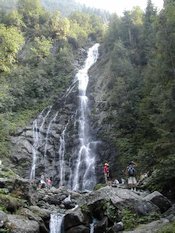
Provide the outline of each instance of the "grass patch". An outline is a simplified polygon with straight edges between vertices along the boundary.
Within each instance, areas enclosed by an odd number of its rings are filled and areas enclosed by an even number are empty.
[[[149,213],[151,214],[147,215],[141,217],[137,215],[138,214],[132,212],[131,210],[127,209],[123,209],[121,213],[121,219],[124,224],[125,231],[126,230],[133,230],[137,225],[141,224],[145,224],[153,221],[156,220],[160,219],[160,215],[158,213],[154,212],[155,213]]]
[[[169,223],[164,226],[163,226],[161,230],[157,231],[157,233],[175,233],[175,222],[171,222],[173,223]]]
[[[96,191],[106,186],[106,184],[98,183],[100,184],[96,184],[95,188],[94,186],[94,191]]]

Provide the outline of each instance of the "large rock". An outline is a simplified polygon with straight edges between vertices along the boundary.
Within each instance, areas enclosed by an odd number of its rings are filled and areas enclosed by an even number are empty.
[[[89,227],[87,227],[83,225],[80,225],[76,226],[70,229],[65,231],[65,233],[89,233],[90,231]]]
[[[101,210],[102,208],[102,202],[109,201],[110,201],[112,205],[116,207],[118,210],[122,210],[124,208],[128,208],[132,210],[139,215],[146,215],[153,212],[159,212],[159,209],[151,202],[149,200],[147,201],[144,199],[139,195],[138,194],[127,189],[117,188],[107,186],[88,195],[85,199],[86,203],[90,208],[97,218],[97,214],[99,218],[102,219],[104,214]]]
[[[33,221],[41,222],[42,220],[42,218],[35,213],[34,213],[30,210],[26,208],[22,208],[18,210],[18,214],[26,217],[30,220],[35,220]]]
[[[46,233],[50,232],[48,231],[49,225],[49,218],[46,218],[45,216],[45,219],[43,214],[43,219],[35,213],[34,213],[30,210],[26,208],[22,208],[18,210],[18,214],[26,217],[30,220],[33,220],[39,223],[41,233],[42,231],[42,233]],[[45,222],[43,220],[44,218]]]
[[[7,214],[0,210],[0,227],[3,227],[8,218],[7,219]]]
[[[19,197],[23,198],[29,201],[30,200],[31,188],[29,180],[20,178],[16,178],[14,181],[14,183],[12,193]]]
[[[97,233],[105,232],[106,229],[108,224],[108,219],[109,218],[105,217],[100,221],[98,221],[94,223],[94,232]]]
[[[39,226],[38,222],[31,220],[27,220],[29,219],[22,217],[24,216],[16,215],[8,215],[8,220],[6,224],[5,223],[6,228],[10,230],[10,232],[17,233],[39,233]]]
[[[39,217],[40,217],[44,220],[46,220],[50,219],[50,217],[51,211],[50,211],[46,209],[40,208],[37,206],[30,206],[29,208],[33,213]]]
[[[71,228],[81,225],[88,225],[89,223],[89,219],[86,218],[83,214],[79,208],[76,209],[72,211],[71,211],[64,216],[64,227],[65,231],[67,231]]]
[[[144,200],[152,202],[154,205],[158,206],[161,212],[162,213],[163,213],[169,209],[172,205],[170,201],[164,196],[160,193],[156,191],[150,194],[145,197],[144,196]]]

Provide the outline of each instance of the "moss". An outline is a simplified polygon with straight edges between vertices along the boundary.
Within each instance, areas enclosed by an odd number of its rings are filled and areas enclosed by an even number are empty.
[[[167,223],[164,227],[163,226],[161,230],[157,231],[157,233],[175,233],[175,222],[173,222],[168,224]]]
[[[121,214],[122,216],[122,221],[124,225],[125,230],[131,230],[135,228],[137,224],[138,218],[138,216],[134,213],[132,212],[128,209],[123,209]]]
[[[16,129],[20,127],[25,127],[28,122],[34,117],[45,107],[48,105],[48,102],[43,102],[45,103],[38,103],[38,106],[36,103],[35,107],[31,108],[31,109],[29,108],[24,110],[18,111],[19,112],[9,114],[8,119],[9,129],[9,133],[11,134],[15,133]]]
[[[138,219],[138,223],[141,224],[148,223],[152,221],[160,219],[160,214],[155,212],[151,213],[149,215],[143,216]]]
[[[6,167],[2,166],[2,169],[0,171],[0,177],[3,178],[13,178],[13,179],[18,176],[10,169]]]
[[[118,217],[118,212],[117,208],[113,205],[112,204],[111,202],[107,202],[106,205],[106,209],[105,213],[109,219],[113,222],[117,221]]]
[[[10,196],[11,195],[0,194],[0,205],[1,209],[7,212],[13,213],[16,212],[17,209],[23,206],[25,206],[25,200],[24,200]]]
[[[10,233],[11,232],[10,229],[0,229],[0,233]]]
[[[4,212],[7,212],[7,210],[4,206],[0,204],[0,210]]]
[[[100,189],[106,186],[106,184],[99,183],[97,184],[96,185],[94,188],[95,191]]]
[[[127,209],[123,209],[121,213],[121,217],[122,221],[124,224],[125,230],[130,230],[134,229],[137,225],[141,224],[145,224],[153,221],[156,220],[160,219],[160,214],[159,214],[155,212],[151,213],[152,214],[146,215],[141,217],[137,215],[138,214],[132,212],[131,210]]]
[[[81,207],[81,211],[86,214],[90,214],[90,211],[87,205],[82,205]]]
[[[1,188],[0,190],[0,194],[8,194],[9,192],[9,190],[5,188]]]

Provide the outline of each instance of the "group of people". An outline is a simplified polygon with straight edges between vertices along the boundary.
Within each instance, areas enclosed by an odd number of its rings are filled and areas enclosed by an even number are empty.
[[[126,169],[125,175],[127,175],[128,179],[128,188],[132,190],[135,190],[136,191],[137,182],[136,177],[136,163],[132,161],[130,161]],[[108,186],[111,182],[110,179],[109,168],[109,164],[106,162],[104,165],[103,169],[105,181],[105,182]],[[119,181],[117,179],[112,182],[115,183],[116,187],[118,183],[119,185]],[[122,178],[122,183],[124,182]]]
[[[45,178],[43,174],[42,174],[40,179],[38,187],[39,189],[46,188],[51,188],[52,184],[53,180],[52,182],[52,177],[48,178]]]

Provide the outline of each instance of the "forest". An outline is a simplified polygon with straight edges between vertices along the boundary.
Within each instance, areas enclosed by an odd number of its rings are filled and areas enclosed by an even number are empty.
[[[62,12],[58,9],[54,11],[49,1],[32,0],[0,0],[0,124],[0,155],[3,160],[7,159],[10,152],[10,137],[18,128],[22,127],[33,118],[46,106],[62,95],[75,73],[74,64],[77,50],[82,47],[86,48],[90,40],[98,41],[101,45],[106,58],[109,62],[108,86],[107,95],[110,106],[108,123],[112,122],[114,126],[111,133],[108,137],[115,146],[119,156],[120,166],[124,168],[129,159],[136,161],[142,171],[148,172],[151,177],[149,188],[153,190],[158,190],[171,196],[175,193],[175,174],[174,170],[175,164],[175,148],[174,144],[175,130],[175,23],[175,2],[171,0],[164,0],[164,7],[159,13],[150,0],[144,12],[138,6],[129,11],[125,11],[123,16],[112,15],[92,9],[81,8],[72,1],[71,2],[75,7],[75,11],[69,12]],[[117,117],[111,113],[117,108]]]

